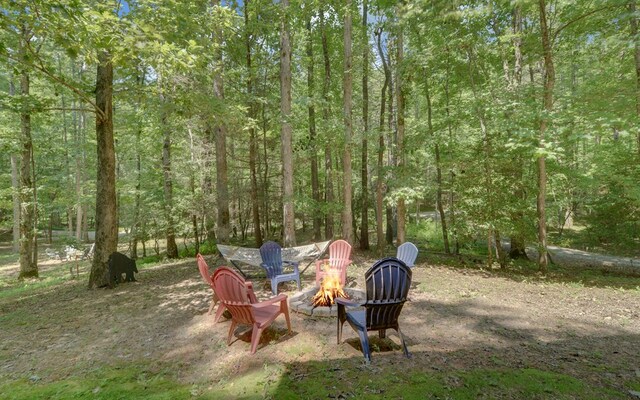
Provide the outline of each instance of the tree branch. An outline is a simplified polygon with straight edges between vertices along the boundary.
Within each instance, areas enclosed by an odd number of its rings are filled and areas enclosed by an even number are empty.
[[[71,111],[86,112],[90,112],[95,113],[95,109],[85,108],[78,108],[58,107],[54,107],[50,108],[45,108],[41,110],[44,111]]]
[[[595,9],[582,15],[581,15],[574,19],[569,21],[561,26],[553,32],[551,43],[555,43],[555,41],[560,32],[572,24],[594,14],[601,11],[618,7],[622,7],[624,5],[618,4],[614,5],[610,5]]]
[[[76,94],[80,98],[91,105],[93,108],[95,113],[101,118],[105,118],[105,113],[92,101],[81,91],[77,88],[69,84],[59,77],[51,73],[47,68],[42,65],[38,65],[25,62],[18,58],[14,57],[7,53],[5,53],[7,58],[25,66],[29,67],[41,72],[52,80],[66,87]]]

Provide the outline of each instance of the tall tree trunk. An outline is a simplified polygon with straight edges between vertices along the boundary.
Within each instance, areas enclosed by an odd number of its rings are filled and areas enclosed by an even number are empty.
[[[249,158],[251,181],[251,192],[252,214],[256,247],[260,247],[263,241],[260,217],[260,197],[258,192],[257,165],[257,141],[254,121],[256,117],[255,115],[256,109],[254,98],[252,62],[252,52],[251,33],[249,19],[249,1],[245,1],[245,9],[246,48],[247,86],[248,103],[248,119],[252,122],[249,131],[250,135],[249,152]]]
[[[293,184],[293,160],[292,137],[291,112],[291,48],[289,28],[289,0],[282,0],[282,13],[280,44],[280,77],[281,111],[282,125],[281,129],[282,149],[283,177],[283,214],[284,236],[284,245],[288,247],[296,245],[295,228],[294,195]]]
[[[385,77],[381,91],[380,104],[380,112],[378,132],[377,172],[376,191],[376,223],[377,251],[379,256],[382,256],[385,248],[385,238],[383,230],[383,189],[385,176],[383,176],[384,170],[383,160],[385,148],[385,140],[384,136],[385,128],[386,93],[389,83],[389,77],[388,68],[386,65],[386,59],[382,48],[381,39],[382,31],[379,27],[375,33],[377,37],[377,46],[380,58],[384,64]]]
[[[314,78],[314,67],[312,26],[311,24],[312,12],[307,16],[306,25],[308,37],[306,45],[307,61],[307,85],[309,101],[308,109],[309,127],[311,174],[311,181],[313,205],[312,210],[314,240],[319,241],[321,238],[321,223],[322,221],[319,208],[321,202],[320,195],[318,171],[317,144],[314,92],[315,91]]]
[[[161,128],[163,132],[163,150],[162,155],[163,177],[164,211],[166,224],[166,252],[168,258],[178,258],[178,250],[175,238],[175,231],[173,213],[173,187],[171,162],[171,128],[168,121],[167,101],[164,95],[163,88],[164,83],[163,80],[164,76],[158,73],[158,86],[160,95],[161,117]]]
[[[391,58],[392,52],[390,40],[387,40],[388,56],[387,62],[382,64],[385,69],[385,80],[388,73],[389,84],[388,88],[389,92],[389,97],[387,107],[387,119],[388,123],[387,127],[389,134],[388,140],[389,146],[388,145],[389,150],[387,154],[388,158],[388,165],[392,167],[388,179],[390,181],[395,181],[394,173],[394,169],[396,165],[396,154],[397,132],[394,128],[394,113],[393,109],[394,97],[394,92],[393,81],[391,71]],[[394,208],[388,203],[385,210],[386,216],[386,243],[389,245],[393,245],[393,241],[395,228],[394,223]],[[388,193],[390,189],[388,185],[386,189]]]
[[[459,243],[458,236],[456,232],[456,219],[455,196],[455,174],[452,169],[450,172],[450,189],[449,194],[450,216],[451,227],[454,238],[454,254],[459,254]],[[448,137],[450,142],[453,143],[454,138],[450,112],[450,96],[449,89],[450,67],[450,63],[447,62],[446,76],[444,90],[445,88],[445,109],[447,120]],[[450,52],[447,47],[447,61],[449,61]]]
[[[539,149],[542,154],[537,157],[538,177],[537,212],[538,220],[538,267],[541,272],[546,272],[548,263],[547,252],[546,209],[546,168],[544,152],[545,150],[545,136],[549,121],[550,116],[553,110],[553,91],[555,83],[555,72],[553,60],[553,51],[547,21],[545,0],[539,0],[539,4],[542,44],[544,56],[544,64],[545,68],[543,97],[544,113],[540,120],[539,139]]]
[[[636,76],[636,116],[640,119],[640,36],[638,36],[638,27],[637,2],[636,0],[629,1],[629,9],[631,14],[630,25],[631,35],[634,45],[634,57]],[[637,152],[639,158],[640,156],[640,128],[637,132]]]
[[[322,43],[324,67],[323,87],[322,92],[324,105],[323,106],[323,119],[325,128],[329,126],[330,112],[330,103],[329,96],[331,77],[331,73],[327,33],[324,18],[324,10],[321,10],[320,17],[322,32]],[[331,141],[327,134],[325,138],[325,204],[332,205],[334,200],[333,181],[333,175]],[[325,239],[333,239],[334,218],[333,211],[330,206],[326,212],[325,225]]]
[[[106,51],[99,51],[96,84],[96,105],[101,113],[96,114],[97,168],[96,195],[96,226],[95,249],[89,281],[88,288],[104,286],[108,284],[107,275],[107,262],[110,254],[116,250],[118,237],[117,232],[117,218],[115,180],[115,152],[113,132],[113,125],[112,102],[113,68],[110,54]]]
[[[342,229],[343,239],[349,243],[353,243],[352,209],[352,172],[351,157],[352,123],[352,31],[351,4],[351,0],[345,0],[344,35],[344,63],[343,94],[345,138],[343,157],[343,200]]]
[[[428,78],[428,74],[425,70],[424,74],[425,78],[425,91],[427,103],[427,117],[429,136],[434,142],[434,146],[436,169],[436,183],[437,187],[436,194],[436,204],[440,217],[443,240],[444,248],[446,254],[450,254],[450,250],[446,216],[444,211],[443,200],[441,161],[439,141],[435,136],[432,120],[432,107],[429,82]]]
[[[405,135],[405,104],[402,74],[404,52],[403,45],[403,32],[401,26],[398,29],[397,39],[396,81],[397,127],[397,144],[396,148],[397,160],[397,169],[396,173],[401,177],[404,175],[405,163],[404,145]],[[399,245],[405,242],[406,228],[406,207],[404,198],[401,194],[397,201],[397,238],[396,243]]]
[[[21,129],[20,195],[21,212],[20,217],[20,264],[19,279],[34,277],[38,277],[38,268],[33,258],[33,254],[35,245],[34,240],[34,235],[35,203],[33,197],[35,187],[32,177],[33,148],[31,130],[31,113],[29,109],[23,108],[20,113]],[[26,69],[22,68],[20,71],[20,95],[27,98],[30,94],[30,78]],[[26,48],[31,35],[27,28],[22,26],[22,36],[20,42],[20,57],[27,63]]]
[[[514,64],[514,89],[518,98],[520,95],[520,91],[523,76],[522,71],[523,64],[522,43],[522,36],[523,28],[522,14],[520,6],[516,5],[513,11],[512,32],[513,30]],[[515,227],[515,231],[511,238],[509,256],[514,259],[519,258],[526,258],[525,243],[525,235],[524,230],[521,226],[524,219],[524,212],[518,211],[512,215],[512,222]],[[524,188],[523,177],[524,163],[521,157],[517,157],[514,161],[516,169],[516,175],[514,180],[516,187],[514,194],[515,197],[524,201],[526,196]]]
[[[227,128],[225,123],[221,121],[214,127],[216,152],[216,193],[217,215],[217,240],[221,243],[228,243],[231,229],[230,224],[229,199],[228,178],[227,164],[226,145]],[[224,41],[222,29],[216,29],[214,33],[214,39],[217,45],[215,57],[216,65],[214,73],[214,96],[220,101],[224,101],[224,91],[223,68],[222,52],[220,49]],[[219,6],[220,0],[213,0],[213,6]]]
[[[363,10],[362,31],[364,44],[363,49],[362,103],[363,134],[362,141],[361,172],[361,182],[362,198],[360,248],[362,250],[369,250],[370,246],[369,241],[369,231],[368,214],[369,206],[368,173],[368,147],[369,125],[369,109],[368,86],[369,64],[369,56],[368,27],[368,0],[363,0]]]

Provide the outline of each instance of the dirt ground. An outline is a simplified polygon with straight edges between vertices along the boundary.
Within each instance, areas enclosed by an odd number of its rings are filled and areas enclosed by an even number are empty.
[[[79,278],[50,288],[28,291],[8,299],[0,297],[0,382],[22,378],[45,382],[59,380],[104,366],[143,363],[173,371],[182,383],[210,382],[210,386],[230,384],[239,376],[274,365],[287,365],[289,375],[304,374],[304,363],[330,359],[352,360],[350,365],[361,365],[363,360],[356,334],[345,324],[343,344],[336,344],[336,319],[308,317],[291,312],[292,334],[287,333],[284,318],[280,317],[264,334],[255,356],[249,356],[250,334],[239,329],[231,346],[225,345],[229,321],[213,322],[213,315],[206,315],[212,293],[199,276],[195,259],[141,269],[136,282],[120,284],[116,289],[86,290],[86,267]],[[407,339],[412,358],[404,358],[395,332],[386,340],[373,339],[372,369],[395,366],[400,370],[447,371],[483,368],[532,368],[564,374],[624,393],[630,393],[626,382],[639,380],[640,373],[640,287],[633,289],[554,282],[543,277],[515,278],[479,269],[463,269],[435,265],[428,256],[420,258],[414,270],[410,298],[401,315],[401,327]],[[348,276],[361,288],[363,274],[373,260],[355,257],[356,265],[348,269]],[[253,280],[259,298],[268,298],[271,292],[265,278]],[[303,275],[303,286],[313,284],[313,267]],[[40,268],[69,268],[59,262],[49,262]],[[289,295],[294,294],[295,284],[280,286]],[[207,257],[210,267],[223,263],[213,257]],[[4,267],[0,274],[16,273],[14,267]]]

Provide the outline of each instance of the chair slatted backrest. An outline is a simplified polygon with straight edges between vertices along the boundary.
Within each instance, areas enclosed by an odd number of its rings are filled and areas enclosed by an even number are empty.
[[[264,264],[270,267],[267,273],[269,278],[282,274],[283,269],[282,252],[281,246],[277,243],[272,241],[266,241],[260,248],[260,254]]]
[[[209,273],[209,269],[207,264],[202,255],[198,253],[196,259],[197,257],[197,262],[200,273],[206,283],[210,285],[213,290],[213,282],[211,277]]]
[[[418,254],[418,249],[413,243],[409,242],[405,242],[398,247],[397,252],[397,258],[405,263],[409,268],[413,267]]]
[[[366,301],[364,305],[366,312],[366,318],[367,330],[376,330],[381,329],[394,328],[398,326],[398,318],[405,302],[406,302],[411,282],[412,272],[403,262],[394,257],[390,257],[378,261],[365,273],[366,293]]]
[[[350,244],[344,240],[336,240],[330,245],[329,250],[329,259],[349,260],[352,248]]]
[[[244,281],[241,276],[234,271],[226,267],[220,267],[214,272],[213,279],[214,289],[220,300],[227,308],[232,315],[232,318],[239,323],[244,324],[252,324],[255,320],[253,312],[253,306],[249,300],[250,296]]]

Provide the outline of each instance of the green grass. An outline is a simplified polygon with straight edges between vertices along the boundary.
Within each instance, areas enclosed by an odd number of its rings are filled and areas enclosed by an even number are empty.
[[[286,375],[272,396],[277,399],[336,398],[341,395],[361,399],[397,398],[412,399],[473,399],[486,398],[559,399],[606,399],[625,398],[624,394],[596,387],[567,375],[534,369],[508,370],[492,370],[482,369],[450,373],[440,372],[428,373],[403,371],[385,372],[363,370],[333,371],[322,363],[318,363],[313,371],[308,371],[309,379],[296,380],[297,374]]]
[[[10,382],[0,386],[0,390],[3,399],[11,400],[34,399],[134,399],[138,398],[153,399],[190,399],[192,387],[178,383],[173,379],[161,373],[153,373],[143,366],[128,366],[122,369],[110,368],[98,369],[85,376],[75,376],[62,380],[47,383],[38,381],[36,376],[33,381],[26,379]]]

